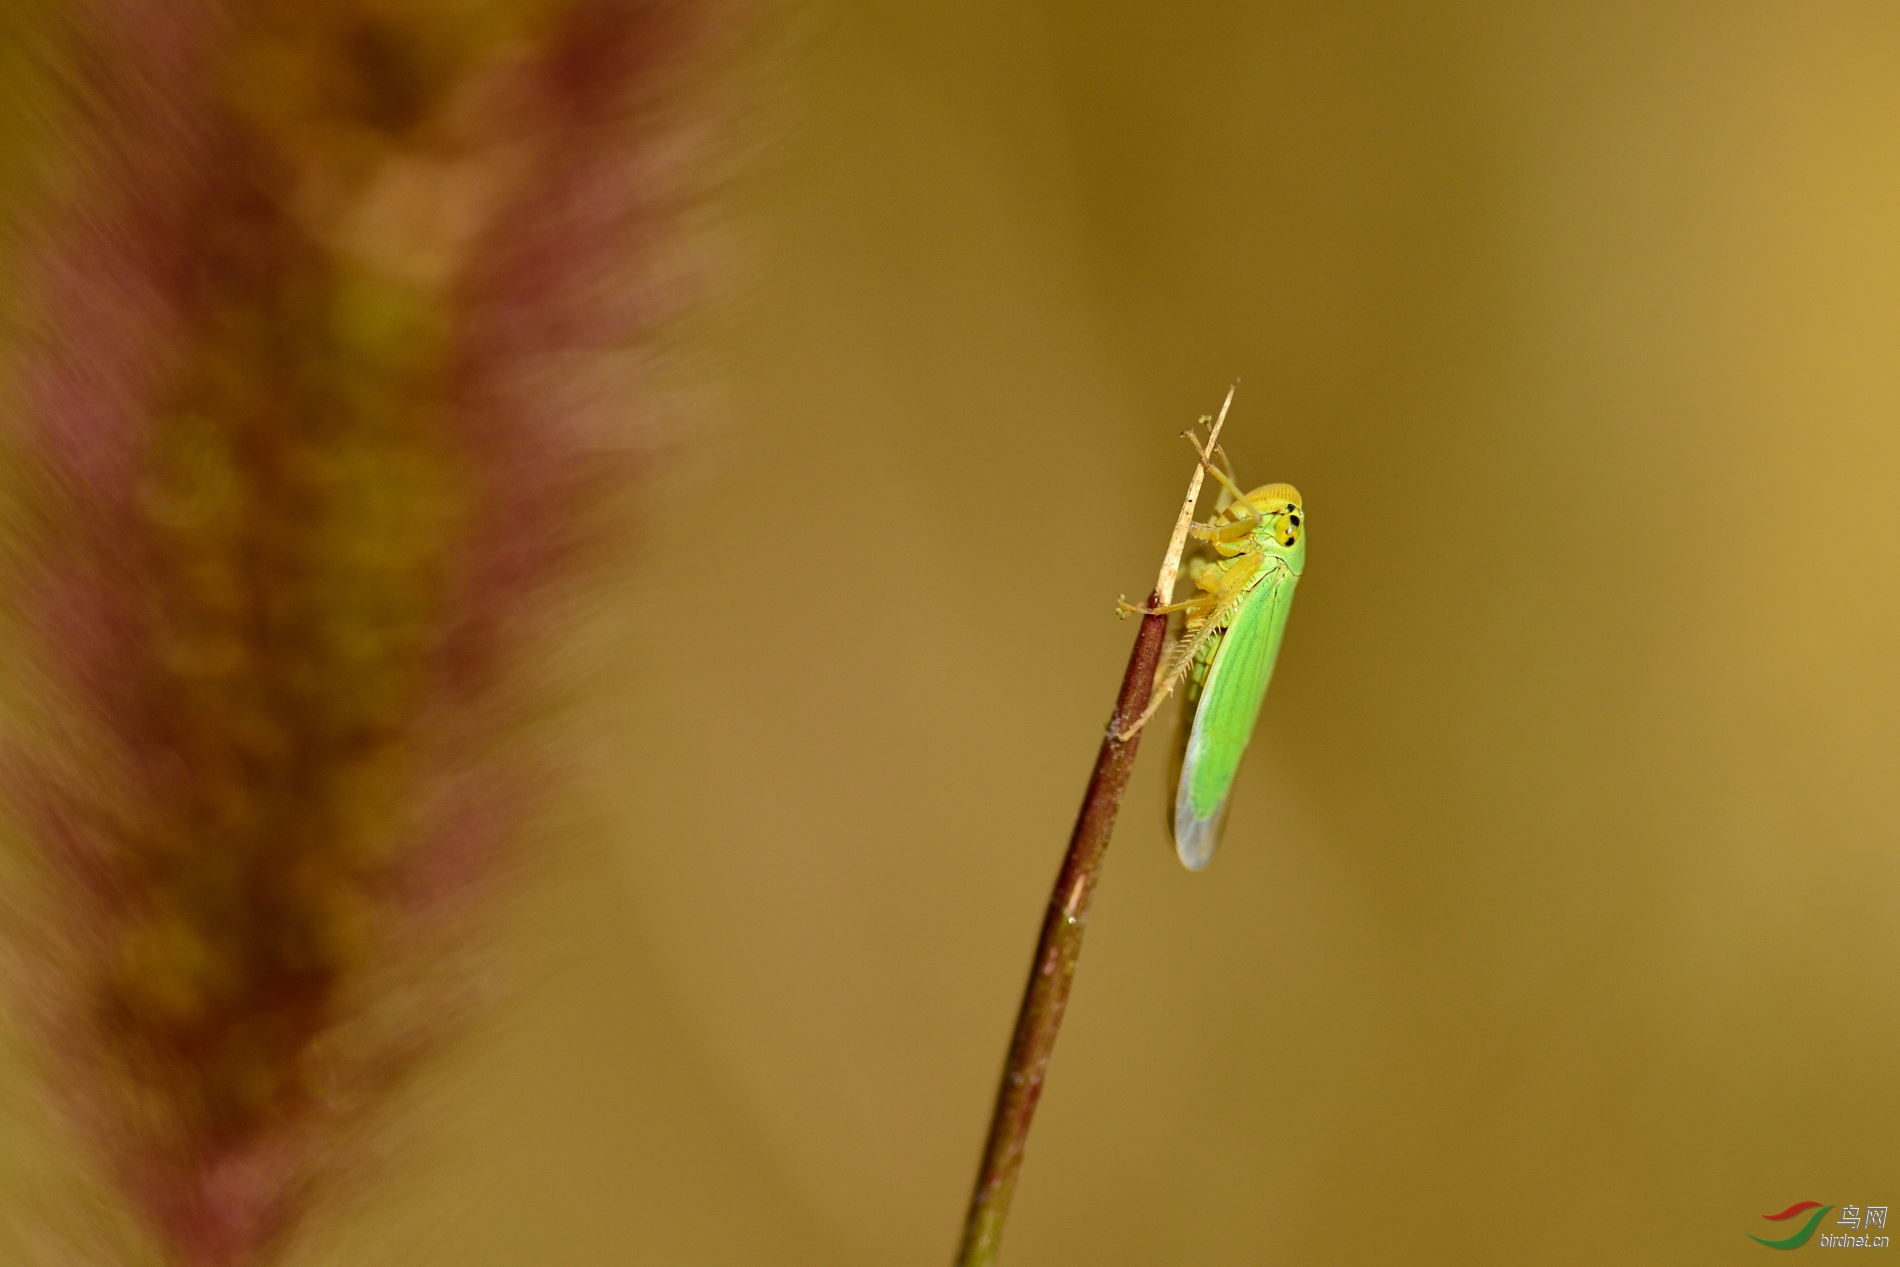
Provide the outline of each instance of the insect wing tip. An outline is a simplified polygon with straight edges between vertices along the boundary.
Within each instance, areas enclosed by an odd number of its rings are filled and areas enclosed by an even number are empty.
[[[1205,869],[1210,862],[1218,844],[1224,804],[1207,817],[1197,817],[1190,806],[1182,805],[1176,814],[1175,837],[1177,856],[1186,869],[1197,872]]]

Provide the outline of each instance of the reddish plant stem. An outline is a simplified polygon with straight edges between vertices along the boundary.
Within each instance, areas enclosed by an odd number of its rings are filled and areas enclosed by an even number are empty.
[[[956,1267],[984,1267],[995,1262],[1004,1224],[1018,1179],[1029,1130],[1071,990],[1093,893],[1140,740],[1140,732],[1117,739],[1146,710],[1166,636],[1167,616],[1144,616],[1125,672],[1113,716],[1098,754],[1046,913],[1012,1039],[964,1229]],[[1145,606],[1161,607],[1168,597],[1157,590]]]

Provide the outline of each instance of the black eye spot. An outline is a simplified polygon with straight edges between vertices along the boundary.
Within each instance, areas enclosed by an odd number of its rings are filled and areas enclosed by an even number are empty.
[[[1289,523],[1294,527],[1298,527],[1300,523],[1300,517],[1296,514],[1289,516]]]

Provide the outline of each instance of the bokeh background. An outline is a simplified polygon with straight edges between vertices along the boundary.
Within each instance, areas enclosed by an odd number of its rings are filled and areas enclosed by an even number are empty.
[[[559,846],[507,917],[508,996],[440,1071],[403,1166],[314,1261],[359,1264],[937,1264],[950,1258],[1036,924],[1133,634],[1111,603],[1149,585],[1190,461],[1176,433],[1243,377],[1228,436],[1244,477],[1298,483],[1313,524],[1309,569],[1221,855],[1204,875],[1181,871],[1164,836],[1160,748],[1147,752],[1124,813],[1004,1248],[1013,1263],[1747,1263],[1789,1203],[1900,1205],[1900,784],[1900,609],[1891,513],[1900,454],[1900,9],[1889,3],[1285,4],[832,3],[800,11],[778,55],[779,135],[726,198],[740,283],[691,340],[679,432],[628,540],[553,656],[574,697],[556,732],[567,778],[537,831]],[[0,1222],[19,1217],[52,1146],[1,1142]]]

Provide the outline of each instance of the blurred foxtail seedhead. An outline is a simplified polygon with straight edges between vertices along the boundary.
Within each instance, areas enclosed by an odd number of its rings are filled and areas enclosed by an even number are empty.
[[[7,983],[61,1107],[160,1260],[196,1266],[276,1262],[341,1164],[343,1139],[452,1016],[454,1003],[418,989],[522,814],[526,767],[510,670],[547,630],[540,614],[576,563],[601,493],[638,477],[649,448],[645,369],[656,334],[683,306],[680,216],[706,188],[710,80],[731,12],[686,0],[341,1],[103,0],[47,13],[35,28],[42,73],[43,206],[11,225],[7,260],[25,297],[6,351],[7,568],[16,677],[3,770],[10,846],[36,883],[5,908],[14,979]]]

